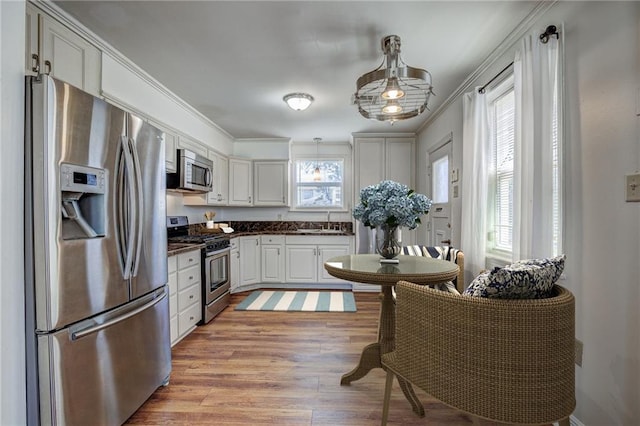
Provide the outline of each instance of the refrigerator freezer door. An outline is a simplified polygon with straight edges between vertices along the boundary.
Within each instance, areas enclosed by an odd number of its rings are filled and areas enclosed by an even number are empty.
[[[167,287],[106,314],[87,320],[55,333],[38,337],[38,349],[40,356],[39,378],[40,382],[41,424],[96,425],[118,425],[124,423],[169,376],[171,369],[171,360],[168,313],[168,292]]]
[[[117,245],[118,237],[114,225],[117,200],[115,194],[117,174],[115,168],[119,138],[125,131],[125,112],[67,84],[43,75],[41,80],[31,82],[32,108],[30,142],[32,161],[29,167],[32,174],[32,187],[27,187],[27,195],[32,201],[27,235],[33,251],[33,262],[36,328],[41,331],[55,330],[121,305],[130,300],[129,282],[123,278],[122,257]],[[75,167],[104,170],[104,193],[64,191],[60,181],[65,177],[63,164]],[[63,215],[64,203],[75,202],[87,221],[99,216],[100,231],[93,236],[84,232],[69,233],[63,223],[70,220]],[[87,183],[93,178],[73,175],[70,179]]]
[[[136,168],[136,177],[130,186],[138,194],[138,213],[142,219],[139,225],[140,235],[136,238],[137,242],[134,254],[131,284],[131,297],[134,299],[164,285],[168,282],[167,270],[166,203],[166,187],[164,133],[133,115],[129,115],[127,121],[128,125],[127,133],[133,148],[134,163]]]

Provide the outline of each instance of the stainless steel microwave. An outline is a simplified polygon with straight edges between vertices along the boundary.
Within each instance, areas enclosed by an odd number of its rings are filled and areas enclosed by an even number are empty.
[[[196,193],[204,193],[212,191],[213,177],[213,162],[207,158],[185,149],[178,149],[176,158],[177,160],[176,169],[176,173],[167,173],[167,189],[171,190]]]

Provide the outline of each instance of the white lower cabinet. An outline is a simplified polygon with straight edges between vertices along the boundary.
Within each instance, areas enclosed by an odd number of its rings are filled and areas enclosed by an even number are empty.
[[[178,313],[177,290],[177,256],[172,256],[168,258],[168,280],[170,299],[169,305],[170,317],[170,333],[172,345],[173,345],[177,338],[178,334]]]
[[[240,266],[240,276],[239,285],[244,286],[259,283],[262,276],[260,272],[261,268],[260,260],[261,256],[260,249],[260,236],[244,236],[239,238]]]
[[[324,267],[324,263],[331,258],[338,256],[348,255],[352,253],[349,245],[318,245],[318,256],[319,258],[317,276],[317,281],[321,283],[325,283],[340,282],[340,280],[330,275]]]
[[[199,249],[172,256],[168,258],[168,268],[170,295],[170,322],[171,342],[172,346],[193,330],[202,318],[201,289],[201,252]]]
[[[318,237],[308,236],[287,236],[285,239],[286,244],[285,275],[286,282],[297,283],[335,283],[344,282],[326,273],[324,266],[324,262],[333,257],[352,253],[351,242],[351,237],[343,236],[322,236]]]
[[[324,263],[331,257],[353,254],[353,237],[347,236],[260,235],[231,238],[230,271],[231,292],[235,293],[262,287],[275,288],[294,288],[302,284],[310,286],[328,284],[345,284],[346,282],[329,275],[324,268]]]
[[[286,249],[286,282],[309,283],[313,283],[317,282],[317,268],[318,262],[317,249],[317,245],[291,245],[287,244]]]
[[[261,271],[261,281],[268,283],[283,283],[285,280],[285,237],[282,235],[265,235],[261,237],[261,262],[262,266]]]
[[[230,241],[230,292],[233,293],[237,292],[240,285],[240,261],[239,242],[239,238],[232,238]]]

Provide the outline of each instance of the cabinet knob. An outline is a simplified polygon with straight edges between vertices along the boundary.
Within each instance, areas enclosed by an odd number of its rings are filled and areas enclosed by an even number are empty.
[[[192,317],[191,315],[189,319],[191,320],[189,321],[191,321],[195,320],[194,319],[193,315]]]
[[[191,295],[190,294],[189,299],[193,299],[194,297],[195,296]]]
[[[193,276],[189,276],[189,280],[193,280]]]

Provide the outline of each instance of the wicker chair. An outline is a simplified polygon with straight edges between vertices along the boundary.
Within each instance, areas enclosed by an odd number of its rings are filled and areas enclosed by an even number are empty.
[[[447,260],[456,263],[459,267],[458,277],[452,281],[453,285],[457,292],[462,293],[464,289],[464,255],[462,251],[448,246],[434,246],[413,245],[402,247],[402,255],[413,255],[429,257],[438,259]],[[448,291],[452,291],[451,287]]]
[[[530,300],[503,300],[457,295],[402,281],[397,284],[395,351],[382,355],[382,363],[387,372],[382,423],[386,424],[389,408],[389,402],[394,373],[446,404],[478,418],[504,423],[538,425],[560,421],[560,425],[569,425],[568,418],[575,408],[574,353],[574,297],[569,291],[558,285],[554,285],[552,298]]]

